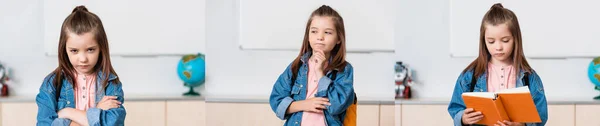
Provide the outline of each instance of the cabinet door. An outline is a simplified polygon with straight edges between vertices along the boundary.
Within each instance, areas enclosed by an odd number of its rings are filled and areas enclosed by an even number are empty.
[[[358,104],[357,107],[357,125],[360,126],[378,126],[379,124],[379,105],[366,105]]]
[[[0,111],[2,113],[0,116],[3,119],[0,119],[1,123],[0,125],[5,126],[32,126],[36,125],[37,117],[37,109],[38,111],[37,104],[34,102],[11,102],[9,103],[2,103]]]
[[[206,113],[205,102],[203,101],[167,101],[167,117],[166,122],[167,120],[167,126],[205,126],[206,124]]]
[[[575,116],[575,124],[578,126],[600,126],[600,105],[574,105],[576,106],[575,110],[576,115]],[[564,120],[560,118],[558,119],[550,119],[553,120]]]
[[[269,103],[214,103],[208,102],[207,104],[206,102],[207,114],[206,118],[207,122],[206,126],[236,126],[240,125],[247,126],[279,126],[283,125],[283,121],[277,118],[273,111],[271,109]]]
[[[125,108],[127,112],[126,118],[125,121],[125,125],[140,126],[165,126],[165,101],[130,101],[124,103]]]
[[[381,105],[380,107],[379,126],[400,126],[400,112],[401,106],[399,105]]]
[[[574,126],[575,124],[575,105],[571,105],[573,104],[569,105],[548,105],[548,120],[546,124],[546,126]]]
[[[453,121],[451,117],[449,115],[447,111],[447,105],[402,105],[401,116],[401,121],[402,126],[440,126],[453,125]]]

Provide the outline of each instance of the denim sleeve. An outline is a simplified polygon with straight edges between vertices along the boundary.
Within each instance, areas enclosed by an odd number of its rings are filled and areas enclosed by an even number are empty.
[[[289,118],[289,114],[285,114],[288,108],[294,100],[291,97],[291,90],[292,84],[291,79],[292,75],[291,68],[291,63],[279,77],[273,86],[271,94],[269,98],[269,103],[272,109],[275,113],[278,118],[282,120],[288,119]]]
[[[57,118],[52,122],[52,126],[69,126],[71,122],[71,120],[64,118]]]
[[[344,70],[337,73],[336,78],[333,80],[325,76],[320,79],[318,84],[317,93],[314,95],[317,97],[323,97],[328,98],[331,105],[326,107],[326,112],[333,115],[338,115],[342,113],[353,103],[355,96],[354,97],[353,78],[353,67],[348,63],[344,69]]]
[[[38,107],[37,120],[36,125],[39,126],[68,126],[71,122],[71,120],[63,118],[58,118],[57,108],[58,104],[56,97],[56,92],[52,83],[53,76],[49,76],[44,79],[44,80],[39,90],[39,92],[36,97],[36,103]]]
[[[462,80],[464,80],[465,75],[463,74],[461,74],[458,78],[455,84],[454,90],[452,96],[452,98],[450,102],[448,107],[448,111],[453,120],[454,124],[454,126],[462,126],[462,118],[464,109],[466,109],[466,106],[462,98],[462,94],[464,91],[461,84]]]
[[[538,123],[530,124],[526,124],[529,126],[537,126],[537,125],[541,126],[545,125],[548,119],[547,101],[545,96],[543,84],[541,78],[536,74],[538,73],[533,72],[533,74],[529,77],[530,91],[532,94],[535,105],[539,115],[542,122]]]
[[[122,104],[117,108],[113,108],[108,110],[104,110],[97,108],[91,108],[86,111],[88,122],[90,126],[123,126],[126,115],[126,111],[123,105],[124,103],[124,94],[122,88],[122,84],[118,83],[120,84],[109,84],[108,89],[107,87],[106,94],[108,95],[117,96],[117,101],[121,102]]]

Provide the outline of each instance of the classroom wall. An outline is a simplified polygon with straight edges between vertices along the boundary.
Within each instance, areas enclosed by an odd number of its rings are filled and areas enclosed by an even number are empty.
[[[298,53],[297,51],[248,51],[239,49],[238,35],[238,0],[207,0],[207,53],[207,80],[205,85],[198,88],[203,95],[234,96],[239,95],[268,96],[275,81],[279,75]],[[43,0],[27,0],[25,1],[0,1],[0,15],[3,19],[0,25],[0,62],[12,70],[13,82],[10,86],[11,95],[22,95],[31,96],[36,95],[43,78],[57,66],[57,58],[53,56],[45,56],[43,49]],[[119,56],[111,56],[113,64],[123,84],[124,91],[127,95],[162,94],[179,94],[187,91],[178,78],[175,69],[180,56],[123,57]],[[382,97],[393,98],[393,52],[386,53],[370,53],[348,54],[348,59],[355,68],[355,90],[360,96],[369,97]],[[290,41],[302,41],[290,39]]]
[[[272,87],[277,78],[298,54],[298,51],[294,51],[240,50],[238,41],[239,19],[239,6],[237,0],[207,0],[207,24],[207,41],[208,51],[207,62],[208,82],[206,86],[206,92],[215,95],[262,95],[266,96],[270,95]],[[355,90],[359,96],[393,98],[394,94],[393,77],[394,53],[347,53],[347,60],[354,66],[354,78]],[[296,41],[301,42],[302,40],[291,39],[288,41]],[[308,17],[309,14],[297,16]]]
[[[396,25],[396,59],[404,61],[413,67],[417,72],[417,79],[423,84],[414,87],[418,97],[446,98],[450,98],[456,81],[460,73],[474,58],[452,58],[450,55],[450,37],[449,8],[450,1],[446,0],[426,0],[414,1],[402,0],[398,6],[399,13]],[[578,58],[556,59],[547,58],[549,59],[528,59],[529,64],[537,71],[543,82],[548,99],[557,99],[577,97],[591,98],[600,94],[594,87],[587,77],[587,68],[592,58]],[[545,45],[535,45],[539,48],[544,48]],[[480,30],[478,29],[462,29],[465,30]],[[510,9],[510,6],[504,6]],[[528,24],[519,24],[523,26]],[[523,36],[528,37],[525,33]]]
[[[355,90],[361,97],[393,97],[393,65],[395,60],[401,60],[410,65],[417,71],[416,75],[420,85],[413,86],[415,97],[424,98],[449,98],[459,73],[474,58],[450,58],[449,37],[449,1],[443,0],[424,0],[422,1],[400,1],[395,37],[396,45],[396,53],[356,53],[348,54],[348,59],[355,68]],[[277,77],[292,60],[297,55],[297,51],[256,51],[240,50],[238,40],[238,0],[207,0],[207,30],[206,34],[207,46],[207,81],[205,86],[197,88],[206,96],[232,96],[239,95],[268,96]],[[11,95],[28,96],[36,95],[43,78],[57,66],[57,58],[52,56],[45,56],[43,49],[43,21],[42,0],[9,0],[0,2],[0,62],[12,70]],[[155,94],[180,94],[187,90],[182,85],[175,72],[179,56],[131,57],[112,56],[112,62],[123,84],[126,95]],[[590,98],[599,94],[593,88],[586,75],[588,64],[591,58],[571,58],[567,59],[529,59],[530,63],[539,74],[543,80],[547,95],[551,99],[577,97]],[[545,45],[539,45],[541,49]]]
[[[4,65],[12,70],[12,82],[9,86],[11,95],[26,96],[34,96],[39,92],[39,88],[45,76],[58,66],[57,56],[48,56],[44,53],[43,32],[43,0],[4,0],[0,2],[0,16],[2,19],[0,23],[0,62]],[[179,80],[175,70],[180,56],[136,57],[127,57],[113,56],[112,59],[113,66],[124,84],[123,86],[125,93],[129,95],[138,94],[178,94],[186,91]],[[199,90],[203,91],[202,86]],[[60,26],[62,24],[55,24]]]

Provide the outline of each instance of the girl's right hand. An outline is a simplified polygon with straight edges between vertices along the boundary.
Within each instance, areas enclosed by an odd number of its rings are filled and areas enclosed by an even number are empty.
[[[325,105],[330,105],[329,100],[326,98],[318,97],[314,97],[304,100],[298,102],[300,103],[299,105],[301,108],[301,110],[310,112],[321,113],[323,109],[326,109]]]
[[[462,123],[465,124],[469,125],[474,124],[482,119],[483,119],[483,115],[482,113],[477,111],[477,112],[472,109],[474,108],[467,108],[466,110],[465,108],[462,118]]]
[[[104,96],[101,101],[97,104],[96,108],[99,108],[103,110],[108,110],[112,108],[118,108],[121,104],[122,103],[116,100],[118,98],[115,96]]]

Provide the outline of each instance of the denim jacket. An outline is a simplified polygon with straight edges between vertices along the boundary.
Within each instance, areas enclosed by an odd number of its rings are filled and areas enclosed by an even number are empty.
[[[71,123],[71,119],[62,118],[58,118],[58,111],[64,108],[75,108],[76,106],[74,95],[73,85],[66,79],[64,79],[58,99],[56,98],[57,93],[53,85],[54,73],[46,77],[41,85],[39,93],[36,97],[36,102],[38,107],[37,122],[37,126],[67,126]],[[122,104],[118,106],[120,107],[107,110],[103,110],[99,108],[89,108],[86,112],[88,122],[90,126],[120,126],[124,125],[125,115],[126,117],[126,111]],[[109,76],[109,82],[102,93],[102,83],[101,83],[104,78],[102,72],[98,72],[97,77],[96,87],[95,105],[105,96],[117,96],[117,101],[124,103],[124,95],[121,83],[115,84],[111,82],[118,77],[111,74]]]
[[[471,83],[473,75],[473,70],[469,70],[459,76],[455,86],[451,101],[448,107],[448,111],[451,117],[453,118],[455,126],[462,126],[462,120],[463,112],[466,107],[463,100],[461,96],[463,92],[470,92]],[[529,89],[536,107],[539,115],[542,121],[541,123],[527,123],[526,126],[543,126],[547,122],[548,116],[547,103],[542,82],[540,78],[534,70],[533,72],[528,74],[529,85]],[[487,92],[487,73],[484,73],[478,77],[473,93],[474,92]],[[521,70],[519,73],[518,78],[516,83],[516,87],[520,87],[524,86],[524,80],[525,71]]]
[[[295,82],[292,83],[292,78],[293,74],[291,68],[291,63],[278,78],[273,87],[269,100],[271,108],[279,119],[287,120],[284,125],[289,126],[297,126],[301,124],[303,111],[287,114],[285,113],[292,102],[306,99],[307,75],[308,69],[307,62],[311,55],[310,52],[303,55],[301,58],[302,65],[299,69]],[[326,107],[323,111],[325,117],[326,125],[333,126],[341,126],[346,114],[346,109],[354,102],[353,75],[353,68],[348,62],[343,71],[338,70],[336,74],[336,78],[330,79],[332,76],[332,71],[328,71],[318,82],[318,88],[315,97],[321,97],[328,98],[331,105]]]

